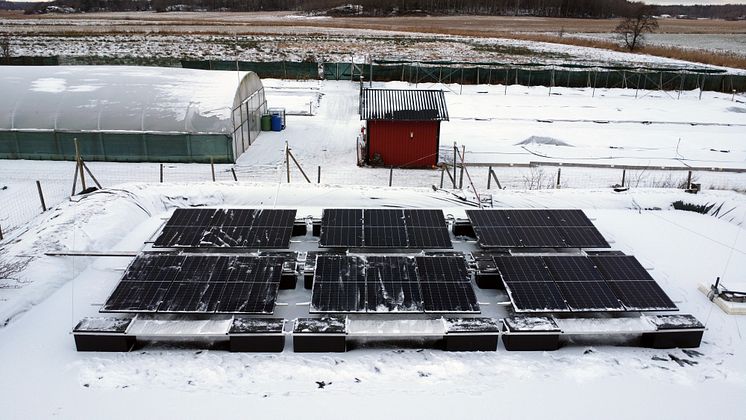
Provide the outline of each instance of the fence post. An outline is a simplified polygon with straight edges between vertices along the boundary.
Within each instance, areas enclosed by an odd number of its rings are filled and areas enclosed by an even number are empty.
[[[76,157],[76,163],[78,167],[78,170],[80,177],[82,189],[83,191],[87,189],[86,185],[85,178],[80,151],[79,146],[78,139],[74,138],[75,151]]]
[[[0,226],[0,240],[3,240],[2,226]]]
[[[287,182],[290,183],[290,173],[289,154],[289,148],[287,140],[286,143],[285,153],[286,167],[286,172]]]
[[[487,190],[489,190],[491,186],[491,182],[492,166],[489,166],[488,171],[487,188]]]
[[[234,168],[232,167],[231,166],[231,170],[234,180],[235,181],[237,182],[238,181],[236,173]]]
[[[560,188],[561,176],[561,168],[562,167],[558,168],[557,176],[556,187],[558,189]]]
[[[463,189],[464,168],[465,164],[465,145],[462,146],[461,163],[461,169],[459,179],[459,189]]]
[[[445,167],[444,165],[443,167],[441,167],[440,185],[441,190],[443,188]]]
[[[388,186],[391,187],[392,185],[393,171],[393,167],[394,166],[390,167],[389,182]]]
[[[623,169],[621,184],[621,187],[623,187],[625,186],[626,170],[627,169]]]
[[[160,183],[163,183],[164,179],[164,166],[161,162],[160,167]]]
[[[211,168],[212,180],[214,183],[216,179],[215,175],[214,160],[214,159],[215,158],[211,157],[210,160]]]
[[[41,186],[40,181],[37,180],[36,183],[38,191],[39,197],[43,211],[46,211],[47,209],[44,198],[43,193]]]
[[[687,189],[691,189],[692,171],[688,171],[687,182]]]
[[[453,189],[457,189],[456,178],[456,165],[457,161],[456,159],[457,151],[457,147],[456,142],[454,142],[453,149],[454,153],[453,154]]]
[[[321,182],[321,168],[320,164],[317,168],[317,183],[320,184]]]

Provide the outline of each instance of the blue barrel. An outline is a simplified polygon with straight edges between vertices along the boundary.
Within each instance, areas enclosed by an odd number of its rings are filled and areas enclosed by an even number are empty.
[[[271,116],[271,127],[272,131],[276,131],[277,132],[282,131],[282,120],[281,115],[275,114]]]

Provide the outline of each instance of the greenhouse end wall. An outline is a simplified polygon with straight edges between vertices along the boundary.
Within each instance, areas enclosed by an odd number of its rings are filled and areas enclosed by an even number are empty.
[[[190,134],[79,132],[41,131],[0,131],[0,159],[75,160],[75,146],[74,139],[78,139],[81,155],[87,161],[205,163],[234,163],[233,144],[231,136],[220,134]]]

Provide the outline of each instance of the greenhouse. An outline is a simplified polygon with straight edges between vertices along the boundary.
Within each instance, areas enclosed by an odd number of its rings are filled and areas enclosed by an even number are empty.
[[[267,107],[263,86],[258,76],[252,72],[211,71],[175,68],[112,66],[0,66],[0,84],[3,94],[0,98],[0,158],[68,160],[74,159],[76,138],[84,159],[91,161],[214,162],[233,162],[244,152],[260,133],[260,120]]]

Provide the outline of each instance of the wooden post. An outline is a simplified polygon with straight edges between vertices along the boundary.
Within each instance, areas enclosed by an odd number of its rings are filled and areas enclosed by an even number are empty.
[[[305,172],[294,156],[291,152],[290,153],[289,147],[287,152],[289,156],[292,160],[303,176],[308,183],[312,183],[311,182],[309,178],[306,174]]]
[[[453,189],[457,189],[456,178],[456,174],[457,162],[456,158],[457,152],[457,147],[456,142],[454,142],[453,151],[454,149],[453,160],[453,175],[452,179],[453,183]]]
[[[441,166],[440,186],[441,190],[443,188],[444,180],[445,164],[442,168]]]
[[[560,188],[561,176],[561,168],[562,167],[558,168],[557,176],[556,187],[558,189]]]
[[[687,189],[691,189],[692,173],[691,169],[689,172],[688,170],[687,183]]]
[[[487,189],[488,191],[491,187],[491,180],[492,170],[492,166],[489,166],[488,171]]]
[[[626,169],[623,169],[621,184],[621,187],[623,187],[625,186],[626,174]]]
[[[393,186],[392,185],[393,173],[393,167],[394,166],[390,167],[389,182],[389,187]]]
[[[465,164],[464,159],[465,161],[465,145],[462,146],[461,163],[461,167],[459,183],[459,189],[463,189],[464,168]]]
[[[447,164],[444,164],[444,168],[445,172],[449,177],[449,179],[455,183],[454,178],[455,180],[455,172],[456,170],[454,166],[454,173],[453,177],[448,169]]]
[[[498,189],[502,190],[503,188],[501,184],[494,171],[492,169],[491,171],[491,176],[493,177],[498,188]]]
[[[321,182],[321,168],[320,164],[317,168],[317,183],[320,184]]]
[[[234,168],[232,166],[231,168],[231,172],[233,177],[236,182],[238,181],[236,173]]]
[[[641,74],[638,69],[638,79],[636,88],[635,99],[636,97],[637,99],[640,88],[641,80]]]
[[[92,179],[98,188],[101,189],[102,187],[101,185],[90,170],[84,161],[81,161],[83,167],[88,174]]]
[[[210,159],[211,168],[212,180],[214,183],[216,179],[215,175],[214,160],[212,156]]]
[[[74,138],[75,151],[76,157],[76,162],[78,167],[77,172],[79,173],[81,182],[82,190],[87,190],[85,179],[82,163],[82,159],[80,154],[79,145],[77,138]]]
[[[74,179],[72,188],[71,195],[75,195],[76,188],[77,184],[78,176],[79,166],[76,162],[75,168]]]
[[[37,180],[36,183],[40,200],[43,211],[46,211],[47,209],[44,198],[43,193],[41,186],[40,181]]]
[[[3,240],[2,226],[0,226],[0,241]]]
[[[286,143],[285,153],[286,167],[286,174],[287,182],[290,183],[290,171],[289,152],[289,148],[287,140]]]
[[[700,85],[699,100],[701,100],[703,91],[704,89],[706,77],[706,75],[703,75],[702,82],[701,87]]]
[[[159,177],[160,183],[163,183],[164,179],[164,166],[161,162],[159,170]]]

